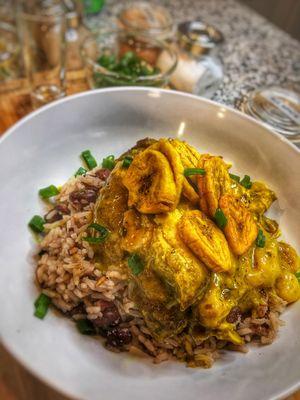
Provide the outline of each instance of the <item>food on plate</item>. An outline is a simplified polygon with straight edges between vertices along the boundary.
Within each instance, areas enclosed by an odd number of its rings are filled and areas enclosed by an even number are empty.
[[[300,269],[298,253],[288,244],[279,240],[280,233],[278,223],[264,215],[276,199],[276,194],[262,182],[253,182],[248,174],[241,178],[231,172],[231,167],[222,157],[199,153],[194,147],[177,139],[142,139],[117,159],[112,155],[103,158],[101,167],[88,149],[81,154],[85,166],[79,168],[71,179],[60,188],[53,185],[40,189],[39,194],[49,208],[44,217],[35,215],[28,224],[39,240],[39,248],[36,277],[42,292],[35,303],[35,316],[44,318],[51,303],[75,322],[80,333],[103,336],[107,347],[114,351],[128,351],[152,357],[155,363],[173,359],[183,361],[190,367],[210,367],[220,355],[220,349],[247,351],[246,344],[253,341],[269,345],[275,338],[281,322],[279,316],[288,304],[297,301],[300,296]]]

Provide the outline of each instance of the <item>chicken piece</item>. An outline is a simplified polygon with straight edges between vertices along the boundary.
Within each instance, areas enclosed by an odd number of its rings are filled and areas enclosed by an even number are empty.
[[[299,269],[300,271],[300,261],[296,251],[293,247],[288,244],[284,242],[279,242],[278,244],[279,256],[280,264],[281,268],[285,269],[293,273],[296,273]]]
[[[154,301],[150,302],[138,291],[133,292],[133,300],[138,306],[140,312],[143,316],[145,322],[148,328],[156,339],[160,341],[178,334],[185,328],[188,322],[187,316],[180,310],[178,306],[168,307],[165,305]]]
[[[253,264],[247,272],[246,278],[248,283],[253,287],[259,287],[264,288],[273,287],[277,279],[281,274],[279,259],[278,244],[276,240],[267,237],[266,239],[265,246],[262,248],[257,247],[252,251],[254,251]]]
[[[181,239],[176,228],[177,224],[181,217],[181,213],[178,209],[166,215],[156,217],[155,220],[158,226],[151,245],[149,249],[149,256],[152,261],[152,268],[165,284],[172,295],[175,302],[179,303],[181,310],[184,310],[196,301],[202,295],[207,283],[208,274],[206,268],[199,259],[197,259]]]
[[[201,156],[195,148],[184,142],[176,139],[170,139],[169,141],[171,145],[175,148],[179,155],[181,159],[184,169],[189,168],[196,168],[201,158]],[[183,181],[183,186],[182,193],[185,198],[195,205],[199,203],[199,196],[196,189],[197,187],[197,181],[196,176],[191,176],[189,177],[185,177]]]
[[[226,317],[229,313],[234,304],[231,299],[224,298],[223,292],[221,286],[219,278],[217,274],[213,274],[210,285],[204,296],[197,305],[197,309],[199,321],[202,325],[208,328],[217,328]]]
[[[233,265],[229,248],[224,235],[220,229],[202,212],[198,210],[194,210],[192,211],[188,211],[184,213],[178,225],[178,229],[181,239],[206,266],[215,272],[225,272],[232,271],[234,265]]]
[[[276,291],[277,295],[287,302],[290,303],[297,301],[300,297],[300,286],[297,278],[293,273],[286,271],[280,275],[276,282]]]
[[[252,214],[247,209],[240,201],[240,200],[231,195],[226,194],[220,198],[219,205],[222,211],[227,219],[227,223],[223,229],[227,240],[234,254],[241,255],[245,253],[251,246],[257,237],[258,229]]]
[[[118,164],[111,174],[105,186],[101,190],[94,209],[94,222],[95,222],[107,228],[111,232],[107,238],[103,243],[99,244],[98,249],[103,258],[104,263],[108,264],[118,262],[122,260],[124,252],[120,247],[120,243],[123,218],[124,213],[127,209],[128,195],[127,189],[123,186],[122,182],[124,171]]]
[[[167,289],[164,283],[157,274],[153,271],[151,263],[148,262],[143,272],[136,276],[132,275],[132,279],[135,281],[136,285],[141,293],[143,294],[144,298],[147,302],[151,302],[162,304],[167,304],[171,299]]]
[[[200,206],[201,210],[209,216],[213,218],[218,207],[221,196],[227,193],[230,193],[231,187],[231,180],[228,171],[229,166],[223,161],[221,157],[212,156],[208,155],[204,155],[201,159],[198,167],[205,169],[205,175],[198,175],[198,185],[200,200]]]
[[[135,156],[123,179],[123,183],[129,192],[128,205],[134,206],[142,213],[149,214],[164,213],[175,209],[179,201],[181,193],[183,178],[183,167],[178,155],[171,145],[166,141],[162,140]]]
[[[118,159],[118,160],[122,160],[127,156],[134,157],[141,152],[148,148],[152,145],[158,142],[157,141],[157,140],[148,137],[137,141],[135,146],[129,149],[121,155]]]
[[[123,236],[121,240],[121,248],[128,252],[131,253],[139,252],[140,249],[147,249],[150,244],[152,238],[154,225],[149,219],[147,215],[140,214],[135,209],[130,209],[125,211],[123,219],[123,225],[124,231]]]
[[[272,204],[277,198],[275,193],[267,187],[264,183],[260,182],[254,182],[248,192],[247,190],[249,206],[248,207],[251,212],[257,215],[262,215],[269,209]]]
[[[146,265],[143,271],[138,275],[131,274],[131,278],[148,301],[154,302],[167,303],[170,297],[163,282],[161,280],[155,273],[152,268],[152,260],[148,256],[148,254],[154,232],[155,225],[150,219],[148,215],[139,214],[134,208],[129,210],[125,211],[123,221],[123,235],[120,241],[121,245],[120,246],[123,250],[129,253],[137,253],[142,257]]]

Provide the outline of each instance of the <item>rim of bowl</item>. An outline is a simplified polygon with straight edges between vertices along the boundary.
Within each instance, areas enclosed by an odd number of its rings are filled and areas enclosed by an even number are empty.
[[[170,54],[173,61],[169,69],[164,72],[160,72],[156,74],[150,75],[142,75],[134,78],[134,82],[137,83],[141,81],[145,82],[149,81],[150,82],[157,80],[164,79],[170,76],[174,71],[177,65],[178,61],[178,57],[176,51],[171,48],[168,44],[163,41],[152,38],[146,35],[140,34],[136,31],[116,30],[111,30],[96,33],[86,38],[82,44],[80,50],[83,61],[94,68],[94,70],[114,78],[121,78],[129,81],[133,81],[133,78],[129,75],[121,75],[117,72],[111,71],[105,67],[101,66],[90,57],[87,56],[85,48],[86,44],[92,41],[95,41],[98,47],[98,42],[94,39],[103,35],[110,35],[115,34],[122,37],[130,37],[134,36],[138,38],[144,39],[149,43],[153,44],[153,47],[158,47],[166,51]]]

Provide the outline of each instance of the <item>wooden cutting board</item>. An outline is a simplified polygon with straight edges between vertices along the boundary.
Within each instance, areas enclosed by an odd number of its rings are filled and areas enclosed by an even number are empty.
[[[22,367],[0,344],[0,400],[69,400],[68,398],[58,393],[36,378]],[[4,134],[8,128],[32,110],[28,86],[25,80],[20,80],[16,82],[11,82],[5,93],[0,94],[0,135]],[[67,93],[68,95],[80,92],[88,89],[85,77],[84,71],[80,70],[67,73]],[[300,391],[293,395],[286,400],[300,400]],[[14,87],[14,90],[9,90],[9,87]]]

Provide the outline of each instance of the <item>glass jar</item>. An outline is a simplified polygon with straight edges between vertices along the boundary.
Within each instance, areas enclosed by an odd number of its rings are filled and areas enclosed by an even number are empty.
[[[171,74],[175,69],[177,60],[175,52],[168,46],[166,42],[160,42],[147,36],[138,35],[132,32],[120,31],[104,31],[87,38],[82,47],[82,57],[85,63],[88,82],[91,88],[98,88],[114,86],[146,86],[165,87]],[[161,72],[157,66],[157,61],[163,51],[166,53],[170,62],[168,68]]]
[[[158,40],[162,41],[166,40],[171,41],[174,39],[174,33],[177,31],[172,17],[167,9],[161,6],[146,2],[126,2],[120,6],[120,5],[115,8],[114,13],[116,17],[118,27],[127,31],[135,32],[144,36],[149,36]]]

